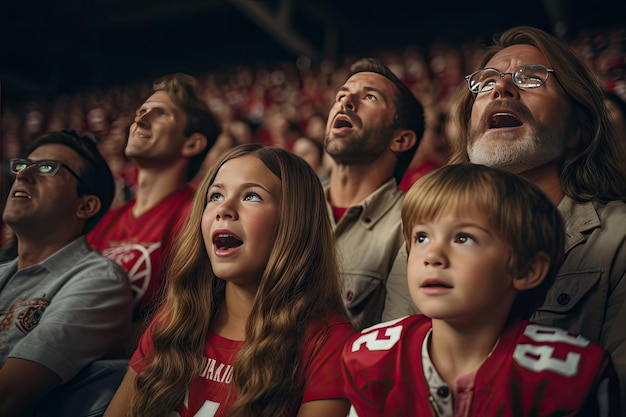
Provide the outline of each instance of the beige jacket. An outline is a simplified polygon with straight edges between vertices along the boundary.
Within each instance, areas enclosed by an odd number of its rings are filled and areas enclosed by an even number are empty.
[[[385,301],[387,280],[394,261],[403,243],[400,212],[404,195],[397,187],[395,179],[391,179],[360,203],[348,209],[338,223],[335,223],[332,208],[328,202],[328,187],[325,191],[328,209],[335,233],[340,266],[344,283],[343,299],[358,330],[380,322]],[[406,277],[406,262],[400,273]]]
[[[600,345],[609,351],[619,376],[621,388],[621,403],[626,406],[626,206],[625,202],[615,201],[605,204],[594,202],[579,203],[566,196],[558,206],[566,227],[565,259],[543,305],[537,311],[531,320],[539,323],[561,328],[579,334]]]

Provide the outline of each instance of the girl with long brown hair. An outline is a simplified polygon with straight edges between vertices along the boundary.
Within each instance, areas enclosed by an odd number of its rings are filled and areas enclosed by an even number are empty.
[[[340,284],[333,237],[321,185],[316,175],[304,160],[282,149],[247,144],[227,152],[211,168],[199,186],[189,220],[181,235],[169,269],[167,293],[163,306],[143,336],[130,362],[130,368],[107,411],[105,417],[128,416],[234,417],[243,416],[347,416],[349,405],[343,392],[340,357],[343,344],[354,331],[348,319],[340,294]]]

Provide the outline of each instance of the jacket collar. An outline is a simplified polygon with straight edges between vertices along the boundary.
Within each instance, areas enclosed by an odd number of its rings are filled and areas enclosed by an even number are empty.
[[[582,202],[578,202],[566,195],[557,207],[564,221],[566,233],[565,246],[565,254],[572,248],[586,239],[583,233],[598,227],[601,225],[600,219],[592,201]]]
[[[360,216],[358,221],[368,230],[375,226],[378,221],[390,210],[396,205],[398,199],[404,198],[404,193],[398,189],[395,178],[392,178],[355,206],[349,207],[344,217],[350,218],[356,215]],[[331,222],[335,224],[332,214],[332,208],[329,200],[330,196],[329,185],[324,189],[328,209],[331,216]]]

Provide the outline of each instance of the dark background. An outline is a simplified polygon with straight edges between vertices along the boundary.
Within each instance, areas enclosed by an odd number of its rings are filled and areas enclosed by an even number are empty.
[[[334,58],[409,45],[425,45],[442,40],[457,42],[476,37],[490,38],[492,34],[517,24],[530,24],[553,32],[556,20],[565,21],[568,31],[562,36],[574,38],[580,30],[626,25],[626,0],[587,0],[471,1],[445,0],[426,1],[273,0],[4,0],[0,6],[0,93],[4,102],[17,102],[34,97],[57,95],[153,79],[171,71],[185,71],[193,74],[234,64],[287,59],[292,61],[301,56],[310,57],[313,65],[324,57]]]

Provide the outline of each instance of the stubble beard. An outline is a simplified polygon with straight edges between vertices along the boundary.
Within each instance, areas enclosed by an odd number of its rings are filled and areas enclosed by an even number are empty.
[[[560,158],[564,151],[564,139],[561,134],[554,129],[547,126],[532,129],[520,137],[512,137],[513,135],[491,133],[491,138],[481,138],[482,133],[475,130],[470,131],[467,149],[468,156],[471,163],[484,165],[505,170],[517,174],[525,172],[544,165]]]
[[[373,131],[367,131],[358,133],[354,132],[350,132],[351,137],[345,136],[336,136],[329,132],[326,133],[325,142],[325,150],[333,159],[336,162],[343,165],[352,165],[369,163],[379,158],[388,147],[393,128],[384,128]]]

